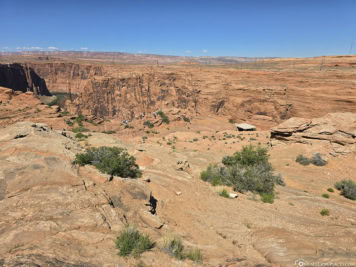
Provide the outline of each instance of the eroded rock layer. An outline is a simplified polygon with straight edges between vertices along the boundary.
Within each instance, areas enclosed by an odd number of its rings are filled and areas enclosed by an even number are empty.
[[[27,65],[19,64],[0,64],[0,86],[10,88],[16,91],[26,92],[30,91],[37,95],[51,96],[51,95],[47,88],[45,80],[40,77],[32,68]]]

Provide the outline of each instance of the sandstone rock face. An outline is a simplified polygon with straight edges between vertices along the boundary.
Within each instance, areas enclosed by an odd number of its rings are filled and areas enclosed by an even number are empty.
[[[135,181],[131,183],[122,181],[116,181],[117,186],[108,186],[99,179],[90,179],[102,175],[95,170],[82,168],[83,176],[78,172],[78,168],[71,164],[76,153],[83,151],[74,141],[50,129],[46,124],[26,122],[19,122],[0,131],[0,266],[18,266],[24,264],[28,266],[81,266],[102,266],[106,264],[111,265],[125,263],[124,259],[117,257],[114,243],[115,237],[124,224],[133,220],[130,212],[135,216],[139,216],[141,208],[148,199],[149,193],[144,187]],[[120,193],[121,189],[131,194]],[[130,202],[130,206],[125,205]]]
[[[331,146],[335,152],[346,153],[353,151],[356,151],[356,113],[330,113],[323,117],[314,119],[292,118],[271,129],[271,138],[277,140],[288,142],[294,142],[299,143],[312,144],[318,141],[327,141]]]
[[[46,83],[32,68],[27,65],[15,64],[0,64],[0,86],[6,87],[18,91],[25,92],[30,91],[37,95],[51,96],[51,95],[47,88]]]

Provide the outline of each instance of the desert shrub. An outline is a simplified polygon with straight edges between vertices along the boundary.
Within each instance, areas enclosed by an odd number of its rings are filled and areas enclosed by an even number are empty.
[[[180,260],[184,260],[185,259],[184,248],[182,241],[179,237],[173,236],[166,236],[163,238],[162,247],[163,251],[164,251],[169,254]]]
[[[329,198],[329,194],[325,194],[327,193],[323,194],[322,193],[322,197],[327,198]]]
[[[283,186],[286,186],[286,184],[284,180],[282,175],[280,174],[279,173],[276,177],[276,184]]]
[[[145,121],[144,121],[143,125],[148,127],[149,128],[153,128],[154,126],[154,124],[147,120]]]
[[[330,192],[334,192],[333,188],[328,188],[327,191]]]
[[[298,155],[295,161],[304,166],[306,166],[310,164],[312,164],[316,166],[323,166],[327,164],[327,160],[326,162],[322,157],[320,153],[315,153],[312,158],[309,159],[309,158],[302,155]]]
[[[223,158],[222,163],[227,166],[235,165],[236,164],[240,164],[244,166],[249,166],[254,165],[258,163],[268,163],[268,158],[267,149],[260,146],[255,147],[252,145],[248,145],[250,146],[244,146],[242,150],[237,152],[232,156],[227,156]]]
[[[112,130],[111,130],[109,131],[102,131],[102,133],[109,134],[113,134],[117,132]]]
[[[80,132],[76,134],[75,137],[79,139],[83,139],[88,138],[88,136],[83,134]]]
[[[274,201],[275,196],[274,193],[263,193],[262,192],[261,197],[262,202],[267,203],[268,203],[272,204]]]
[[[71,131],[75,133],[86,132],[91,131],[87,128],[85,128],[80,126],[78,127],[72,128]]]
[[[190,119],[189,118],[184,116],[183,119],[185,122],[189,122],[190,124]]]
[[[237,122],[233,119],[229,119],[229,123],[232,123],[233,124]]]
[[[78,126],[82,127],[83,125],[83,123],[81,122],[85,121],[85,117],[81,114],[79,114],[75,119],[76,123],[77,121]]]
[[[158,111],[157,114],[162,118],[162,122],[166,124],[169,124],[170,122],[168,118],[163,111]]]
[[[154,246],[154,244],[150,239],[148,235],[144,235],[139,232],[135,227],[131,226],[126,226],[119,234],[115,242],[117,249],[119,249],[118,255],[123,256],[123,257],[130,256],[131,254],[135,257],[139,257],[142,252],[149,250]]]
[[[275,184],[283,184],[281,177],[273,174],[273,169],[271,165],[268,161],[267,149],[250,145],[243,147],[242,151],[238,151],[232,156],[224,157],[222,162],[225,166],[209,165],[207,169],[201,173],[201,179],[205,181],[209,182],[213,185],[223,185],[232,186],[235,191],[244,192],[249,191],[261,194],[264,193],[270,194],[274,192],[274,188]]]
[[[195,262],[202,262],[202,255],[200,250],[196,248],[192,249],[186,254],[186,256],[187,258]]]
[[[67,120],[65,121],[67,125],[72,126],[75,124],[70,120]]]
[[[309,158],[306,157],[302,155],[298,155],[296,159],[296,162],[304,166],[306,166],[310,164],[310,162]]]
[[[222,189],[222,190],[218,192],[219,196],[221,196],[225,198],[229,198],[229,194],[227,190],[226,189]]]
[[[224,178],[223,171],[225,174],[225,169],[216,165],[209,165],[207,169],[207,170],[201,172],[201,179],[204,181],[211,183],[213,186],[222,185],[225,183],[228,184],[228,181],[226,180]]]
[[[330,214],[330,210],[329,209],[325,209],[325,208],[321,210],[320,214],[323,216],[329,216]]]
[[[310,160],[311,163],[316,166],[323,166],[327,164],[327,160],[326,162],[323,158],[322,160],[322,157],[320,153],[315,153],[317,154],[314,154],[312,158]]]
[[[340,181],[335,184],[335,188],[340,191],[341,191],[341,195],[342,195],[346,198],[353,200],[356,200],[356,183],[351,180],[347,180],[345,179],[341,181]]]
[[[136,178],[141,176],[141,172],[138,165],[136,163],[136,159],[128,154],[124,149],[116,147],[108,147],[104,146],[97,148],[89,148],[86,153],[81,153],[76,155],[75,163],[76,163],[82,166],[89,164],[94,166],[102,172],[109,174],[113,177],[115,175],[125,178]]]
[[[60,113],[62,116],[66,116],[70,114],[69,112],[65,110],[66,111],[64,111]]]

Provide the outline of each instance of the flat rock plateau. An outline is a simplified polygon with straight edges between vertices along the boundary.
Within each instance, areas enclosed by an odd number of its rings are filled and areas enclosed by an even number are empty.
[[[312,263],[356,264],[356,202],[342,196],[338,190],[327,192],[341,179],[356,179],[356,56],[347,56],[301,59],[233,59],[227,58],[201,59],[142,55],[136,61],[133,55],[124,54],[76,53],[21,54],[0,55],[0,266],[252,266],[294,266],[297,260]],[[234,153],[249,144],[269,147],[270,161],[276,173],[282,174],[286,186],[276,186],[276,198],[273,204],[263,203],[258,195],[237,193],[237,199],[219,197],[216,190],[224,188],[231,193],[235,193],[231,187],[214,187],[200,179],[200,174],[208,165],[220,162],[223,157]],[[76,154],[84,152],[88,147],[115,146],[124,148],[135,157],[143,173],[142,178],[132,179],[116,177],[112,179],[91,166],[79,166],[73,163]],[[148,234],[156,244],[151,250],[143,253],[139,259],[119,257],[114,241],[126,224],[134,224],[143,233]],[[179,260],[164,252],[159,246],[166,235],[175,235],[181,237],[185,248],[200,248],[203,258],[201,264],[188,260]],[[312,156],[319,152],[328,163],[324,166],[303,166],[296,162],[297,155]],[[256,125],[257,132],[238,132],[233,124],[243,122]],[[151,195],[157,200],[156,214],[152,216],[147,205]],[[75,128],[85,128],[85,139],[76,138]],[[161,109],[169,119],[169,125],[157,113]],[[321,216],[322,209],[329,209],[330,216]]]

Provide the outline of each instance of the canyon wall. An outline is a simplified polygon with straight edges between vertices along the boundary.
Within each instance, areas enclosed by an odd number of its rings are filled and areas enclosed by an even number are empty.
[[[45,80],[40,77],[33,69],[26,64],[0,64],[0,86],[13,89],[13,90],[18,91],[24,92],[31,91],[36,95],[40,95],[51,96],[51,95],[47,88]]]
[[[311,64],[300,69],[295,69],[295,65],[283,62],[279,65],[284,67],[280,69],[241,69],[228,67],[189,65],[168,65],[164,66],[132,65],[113,64],[109,62],[95,62],[91,63],[78,61],[74,62],[61,61],[41,62],[33,60],[21,65],[32,70],[45,80],[50,92],[74,93],[78,97],[73,101],[67,101],[67,110],[103,118],[108,117],[123,120],[131,120],[140,116],[144,113],[152,113],[158,109],[167,110],[177,109],[190,118],[217,115],[240,122],[246,121],[264,129],[274,126],[291,117],[302,117],[306,118],[321,117],[330,112],[356,112],[356,87],[353,70],[339,68],[321,71]]]

